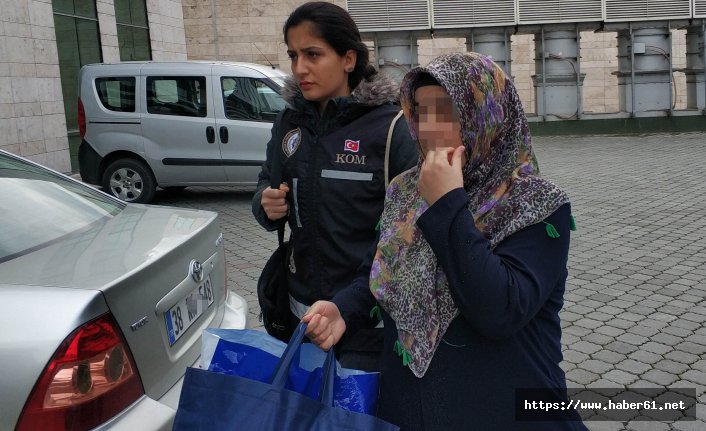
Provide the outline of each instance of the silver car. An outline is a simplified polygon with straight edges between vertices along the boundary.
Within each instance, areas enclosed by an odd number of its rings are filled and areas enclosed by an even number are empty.
[[[125,201],[147,203],[154,197],[156,188],[173,189],[196,185],[253,185],[257,183],[260,168],[265,159],[266,145],[270,138],[273,120],[286,105],[280,94],[286,74],[280,70],[256,64],[244,63],[196,61],[173,62],[152,61],[91,64],[82,67],[79,79],[80,83],[78,120],[82,141],[79,147],[79,165],[83,181],[102,186],[103,190]]]
[[[226,288],[226,271],[222,232],[216,212],[123,203],[82,183],[0,150],[0,382],[0,430],[170,430],[185,369],[198,361],[202,329],[211,326],[244,328],[247,305],[243,299]]]

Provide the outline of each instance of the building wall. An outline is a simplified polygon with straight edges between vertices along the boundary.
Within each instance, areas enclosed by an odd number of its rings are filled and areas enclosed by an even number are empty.
[[[583,85],[583,111],[587,113],[611,113],[619,111],[618,78],[612,73],[618,70],[617,32],[596,33],[584,30],[581,34],[581,73],[585,74]],[[514,82],[527,113],[536,113],[536,95],[531,75],[536,74],[534,61],[535,53],[534,36],[530,34],[518,34],[512,36],[512,59],[511,68]],[[438,38],[418,41],[419,63],[423,65],[438,55],[449,52],[466,51],[465,38]],[[686,67],[686,30],[672,30],[673,43],[673,69]],[[686,109],[686,78],[682,72],[674,71],[675,109]]]
[[[0,148],[22,155],[62,172],[71,172],[71,166],[51,0],[0,0],[0,130]],[[281,32],[282,26],[287,17],[304,0],[146,0],[153,60],[211,59],[271,63],[285,70],[290,68]],[[583,90],[583,107],[586,112],[617,112],[619,105],[617,79],[613,73],[617,70],[617,39],[615,33],[582,32],[582,72],[586,74]],[[513,35],[512,40],[512,71],[516,86],[527,112],[534,113],[536,96],[531,77],[535,73],[533,35]],[[103,62],[120,61],[113,0],[96,0]],[[465,50],[465,38],[438,38],[419,40],[419,64],[425,64],[439,54]],[[673,34],[673,56],[675,69],[685,66],[685,31],[675,30]],[[683,109],[686,105],[686,86],[684,73],[674,71],[675,109]],[[332,0],[344,8],[346,0]]]
[[[255,62],[266,64],[268,61],[285,70],[289,70],[289,63],[282,37],[281,28],[289,13],[305,1],[279,0],[182,0],[186,35],[188,59],[212,59]],[[617,34],[613,32],[597,33],[585,30],[581,35],[581,72],[586,74],[583,87],[583,112],[602,113],[619,112],[618,80],[614,73],[618,68],[617,51]],[[535,74],[534,55],[534,36],[526,34],[512,35],[512,74],[527,114],[536,112],[535,103],[536,95],[531,76]],[[465,38],[440,38],[418,40],[419,63],[423,65],[441,53],[466,51]],[[674,69],[685,66],[685,31],[673,30]],[[674,72],[676,94],[675,109],[683,109],[686,105],[686,81],[682,72]],[[346,1],[337,0],[332,2],[345,8]]]
[[[0,0],[0,86],[0,149],[18,154],[62,172],[70,171],[68,145],[54,28],[51,0]]]
[[[113,0],[96,0],[96,5],[98,17],[100,33],[101,50],[104,62],[120,62],[120,57],[119,46],[116,23],[115,8]]]
[[[26,157],[58,171],[67,173],[72,171],[68,134],[72,137],[72,150],[75,154],[76,139],[75,132],[67,133],[52,4],[50,0],[0,0],[0,79],[0,149]],[[155,60],[185,60],[187,56],[181,0],[147,0],[148,16],[150,28],[152,55]],[[105,62],[120,62],[114,4],[112,0],[96,0],[102,55]]]
[[[611,32],[602,33],[582,32],[580,44],[581,50],[581,72],[586,74],[583,83],[583,112],[619,112],[618,81],[617,77],[612,73],[618,70],[618,64],[617,33]]]
[[[306,2],[293,0],[182,0],[188,59],[220,60],[253,62],[265,64],[269,62],[285,70],[289,70],[289,60],[286,54],[286,48],[283,42],[282,27],[289,14],[298,6]],[[346,0],[336,0],[331,2],[342,7],[346,7]]]
[[[182,4],[182,0],[147,0],[148,22],[149,20],[152,55],[153,60],[187,60],[187,55],[186,36],[185,31]]]
[[[146,0],[152,59],[165,61],[172,60],[180,61],[187,59],[187,53],[181,0]],[[120,62],[120,56],[114,2],[110,0],[96,0],[101,37],[101,44],[104,62]]]
[[[673,30],[672,33],[673,44],[672,42],[673,49],[672,56],[674,69],[686,67],[686,30]],[[674,72],[675,86],[675,109],[685,109],[687,104],[686,85],[686,75],[682,72]]]

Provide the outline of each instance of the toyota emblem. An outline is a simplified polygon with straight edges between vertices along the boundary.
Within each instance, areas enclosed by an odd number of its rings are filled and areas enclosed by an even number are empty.
[[[189,273],[191,276],[197,283],[202,281],[203,279],[203,269],[202,264],[198,261],[194,259],[190,262],[189,267]]]

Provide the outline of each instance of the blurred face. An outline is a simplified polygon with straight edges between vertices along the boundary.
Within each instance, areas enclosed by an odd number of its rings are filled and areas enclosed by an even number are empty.
[[[462,145],[461,136],[461,126],[458,112],[451,98],[442,86],[435,85],[421,87],[416,90],[414,96],[418,118],[418,135],[423,156],[429,151],[440,148],[455,147]]]
[[[347,96],[351,93],[348,82],[348,74],[354,69],[356,61],[356,54],[355,50],[349,50],[344,56],[339,56],[336,52],[326,41],[317,35],[311,22],[305,21],[299,25],[289,28],[287,32],[288,54],[291,60],[291,68],[293,76],[302,92],[306,100],[318,102],[322,111],[328,101],[336,97]]]

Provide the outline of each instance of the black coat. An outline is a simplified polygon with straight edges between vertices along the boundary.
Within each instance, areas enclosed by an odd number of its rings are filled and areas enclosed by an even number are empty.
[[[305,100],[294,83],[289,81],[284,95],[290,106],[277,118],[267,150],[267,159],[260,172],[258,188],[252,203],[253,213],[260,224],[268,230],[275,230],[278,224],[268,219],[260,203],[263,190],[270,185],[270,172],[273,156],[283,159],[283,179],[290,187],[288,195],[289,213],[287,221],[291,235],[289,239],[289,292],[300,304],[309,305],[320,299],[329,299],[355,279],[356,271],[376,237],[376,226],[382,211],[386,184],[384,175],[386,142],[392,119],[399,113],[397,85],[382,74],[376,74],[371,81],[362,81],[349,97],[337,98],[329,102],[324,112],[319,114],[316,104]],[[417,143],[411,140],[404,118],[400,118],[394,126],[389,155],[389,179],[415,165],[419,157]]]
[[[475,227],[472,216],[467,210],[468,196],[462,189],[456,189],[441,198],[416,221],[447,276],[451,294],[461,314],[452,321],[423,378],[416,378],[393,349],[398,336],[394,321],[384,312],[384,346],[381,358],[381,384],[378,416],[401,427],[402,431],[489,430],[508,431],[586,431],[576,412],[565,412],[577,421],[515,421],[516,389],[566,388],[565,376],[559,365],[562,359],[559,311],[562,307],[567,271],[570,208],[567,203],[545,220],[556,227],[561,237],[554,239],[547,235],[544,222],[529,226],[508,237],[491,250],[487,241]],[[364,263],[357,279],[334,299],[347,325],[347,332],[371,324],[369,313],[376,302],[369,289],[369,275],[373,252]]]

